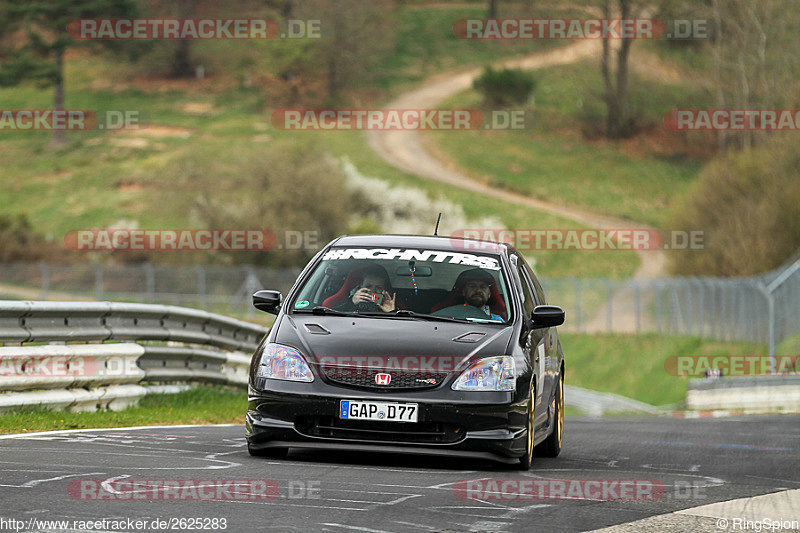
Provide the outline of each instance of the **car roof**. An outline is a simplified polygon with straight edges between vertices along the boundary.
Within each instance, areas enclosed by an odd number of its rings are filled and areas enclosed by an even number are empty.
[[[418,248],[469,253],[485,253],[506,254],[511,247],[505,244],[458,237],[440,236],[371,234],[366,235],[345,235],[333,240],[329,246],[344,247],[370,247],[393,248]]]

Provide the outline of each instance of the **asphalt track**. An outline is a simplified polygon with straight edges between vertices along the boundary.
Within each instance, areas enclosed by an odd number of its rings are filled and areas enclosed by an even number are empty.
[[[339,452],[293,451],[287,459],[275,460],[248,456],[241,426],[209,426],[112,429],[0,437],[0,530],[39,531],[76,531],[73,520],[142,519],[148,527],[104,527],[112,531],[153,531],[152,520],[178,518],[225,519],[226,531],[391,531],[584,531],[620,524],[706,504],[800,488],[800,415],[707,419],[677,419],[664,417],[591,419],[571,417],[566,420],[564,449],[559,459],[536,459],[533,470],[523,473],[495,464],[456,459]],[[525,492],[523,500],[507,490],[500,501],[477,492],[479,499],[467,499],[465,493],[453,490],[460,480],[534,480],[552,487],[551,480],[649,480],[664,488],[655,501],[622,501],[612,491],[605,497],[591,499],[532,496]],[[221,487],[226,480],[266,479],[279,491],[270,500],[237,499],[224,491],[212,500],[136,500],[120,481],[148,480],[152,487],[162,480],[215,480]],[[74,489],[83,480],[110,480],[116,499],[95,501]],[[38,520],[69,520],[67,527],[47,527]],[[800,509],[794,506],[786,516],[772,518],[800,520]],[[204,531],[222,531],[205,521]],[[8,518],[24,522],[11,529]],[[149,497],[160,492],[138,493]],[[722,531],[710,525],[708,531]]]

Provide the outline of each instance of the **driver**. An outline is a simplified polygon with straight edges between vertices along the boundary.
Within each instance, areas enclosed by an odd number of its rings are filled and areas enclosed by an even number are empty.
[[[377,311],[390,312],[396,309],[395,305],[396,293],[390,295],[388,291],[392,288],[390,282],[387,272],[381,267],[377,265],[368,269],[363,272],[363,277],[356,287],[351,291],[351,298],[336,307],[337,310],[348,311]]]
[[[473,308],[482,312],[491,320],[503,321],[504,319],[499,315],[491,312],[490,306],[488,305],[492,295],[491,288],[494,283],[494,278],[487,272],[480,268],[474,268],[459,275],[455,289],[458,293],[458,301],[462,302],[440,310],[434,313],[438,315],[453,316],[457,316],[466,313]],[[459,292],[458,285],[462,285]]]

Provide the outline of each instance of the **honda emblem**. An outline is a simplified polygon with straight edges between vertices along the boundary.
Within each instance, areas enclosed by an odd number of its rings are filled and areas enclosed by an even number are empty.
[[[391,375],[387,373],[380,373],[376,374],[375,379],[376,384],[381,385],[388,385],[391,381]]]

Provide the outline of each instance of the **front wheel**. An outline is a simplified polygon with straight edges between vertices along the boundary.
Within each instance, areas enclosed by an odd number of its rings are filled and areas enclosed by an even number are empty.
[[[555,401],[555,418],[553,431],[536,449],[537,453],[546,457],[557,457],[560,453],[562,447],[563,435],[564,413],[564,377],[562,371],[558,384]]]
[[[519,459],[518,469],[524,471],[529,471],[533,462],[534,452],[534,406],[535,390],[532,391],[527,412],[527,437],[525,454]]]

